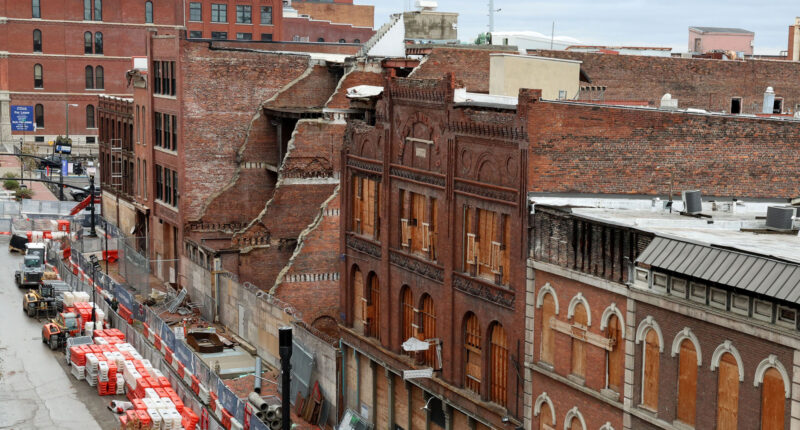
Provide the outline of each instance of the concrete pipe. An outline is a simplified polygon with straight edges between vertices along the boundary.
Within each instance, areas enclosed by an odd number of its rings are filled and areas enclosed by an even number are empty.
[[[277,430],[281,429],[282,425],[282,420],[272,420],[274,421],[270,421],[269,426],[271,430]]]
[[[248,397],[248,400],[261,411],[265,411],[268,409],[269,405],[263,400],[259,394],[255,392],[251,392]]]
[[[278,419],[279,420],[280,419],[275,412],[275,411],[270,409],[263,413],[266,420],[271,421]]]

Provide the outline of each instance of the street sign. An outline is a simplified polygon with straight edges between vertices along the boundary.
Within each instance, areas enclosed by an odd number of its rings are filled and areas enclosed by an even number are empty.
[[[403,371],[403,380],[409,379],[422,378],[432,378],[433,368],[425,368],[423,369],[409,370]]]
[[[35,131],[35,127],[33,119],[33,106],[26,106],[12,105],[10,111],[12,131]]]
[[[62,175],[67,176],[69,173],[68,164],[68,160],[66,159],[62,159],[61,162],[61,169]]]

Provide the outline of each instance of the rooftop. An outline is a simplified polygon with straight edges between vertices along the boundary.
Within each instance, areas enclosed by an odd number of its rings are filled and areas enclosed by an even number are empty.
[[[688,29],[697,31],[701,33],[718,33],[741,34],[749,34],[753,35],[754,33],[750,31],[743,29],[739,28],[717,27],[692,26]]]

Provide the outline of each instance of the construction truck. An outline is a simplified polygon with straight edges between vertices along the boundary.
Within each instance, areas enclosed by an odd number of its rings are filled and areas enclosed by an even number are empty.
[[[46,317],[51,318],[63,310],[63,292],[73,290],[67,283],[57,280],[43,280],[40,284],[37,289],[31,289],[23,297],[23,311],[30,317]]]
[[[23,262],[20,267],[20,270],[15,271],[15,281],[20,288],[27,287],[38,287],[44,275],[44,266],[46,247],[44,243],[25,243],[26,251]]]
[[[62,313],[58,313],[58,317],[43,325],[42,332],[42,342],[48,345],[51,350],[55,350],[65,346],[68,338],[74,337],[80,335],[80,328],[77,317],[75,313]]]

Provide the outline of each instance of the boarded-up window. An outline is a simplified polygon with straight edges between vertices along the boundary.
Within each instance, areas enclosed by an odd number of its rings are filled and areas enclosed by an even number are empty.
[[[550,364],[554,364],[553,358],[554,356],[554,332],[550,325],[552,320],[555,316],[555,300],[552,294],[545,294],[542,305],[542,316],[540,361]]]
[[[373,274],[369,280],[369,290],[367,295],[366,318],[366,334],[371,337],[380,338],[380,294],[378,277]]]
[[[481,368],[482,364],[481,353],[482,351],[480,326],[477,316],[470,312],[465,318],[465,333],[464,337],[465,359],[465,377],[464,386],[473,392],[480,393],[481,381]]]
[[[355,268],[353,272],[352,286],[353,290],[354,303],[353,307],[354,313],[354,328],[363,333],[365,329],[366,321],[366,301],[363,276],[359,269]]]
[[[408,286],[404,286],[401,296],[402,328],[403,337],[402,340],[404,342],[414,336],[414,311],[413,298],[411,290]]]
[[[586,310],[583,304],[578,303],[575,307],[573,316],[572,339],[571,372],[573,375],[585,378],[586,359],[585,352],[585,337],[588,319]]]
[[[362,233],[362,220],[363,212],[362,214],[363,190],[363,178],[357,176],[353,176],[353,220],[352,231],[358,234]]]
[[[575,417],[573,417],[570,423],[569,430],[585,430],[579,418]]]
[[[364,177],[354,176],[353,193],[353,232],[378,239],[378,233],[379,219],[378,219],[380,199],[378,182]]]
[[[738,365],[736,360],[732,354],[728,353],[724,353],[720,360],[719,366],[717,408],[717,430],[737,430],[738,418],[739,382],[740,382]]]
[[[507,284],[508,280],[509,253],[507,245],[510,240],[510,230],[507,216],[492,211],[465,206],[464,213],[464,259],[463,270],[475,276],[479,276],[490,281]]]
[[[436,338],[436,314],[433,299],[427,294],[422,297],[421,304],[420,329],[423,340],[430,340]],[[436,346],[432,342],[430,346],[426,351],[422,352],[424,363],[437,369],[439,368],[436,358]]]
[[[624,361],[624,341],[622,335],[622,329],[620,319],[615,315],[610,315],[606,330],[606,335],[610,340],[611,350],[606,352],[607,356],[607,380],[606,387],[619,393],[622,392],[623,383]]]
[[[549,405],[545,403],[541,405],[541,410],[539,416],[539,430],[554,430],[553,423],[553,416]]]
[[[475,274],[477,261],[476,259],[477,251],[476,245],[477,243],[476,239],[477,235],[475,223],[475,209],[467,206],[464,206],[464,229],[463,253],[464,257],[463,264],[463,270],[471,274]]]
[[[783,379],[779,371],[776,368],[772,367],[765,372],[762,387],[761,416],[761,430],[780,430],[784,428],[785,414],[785,389]]]
[[[684,339],[680,345],[679,364],[678,391],[678,398],[677,419],[682,422],[691,426],[695,426],[696,410],[696,397],[698,366],[697,363],[697,353],[695,348],[693,342],[688,339]]]
[[[425,212],[425,196],[417,193],[411,193],[411,217],[410,221],[411,229],[411,250],[415,253],[422,254],[423,242],[423,233],[422,224],[426,221]]]
[[[644,348],[643,390],[642,401],[643,406],[654,411],[658,411],[658,392],[660,348],[659,339],[655,330],[650,329],[647,334],[643,348]]]
[[[482,277],[489,280],[494,281],[496,275],[492,270],[492,243],[495,239],[496,213],[478,208],[478,256],[478,276]]]
[[[508,350],[507,337],[503,326],[499,324],[494,324],[491,331],[491,352],[490,369],[491,373],[490,394],[490,400],[501,405],[505,406],[507,402],[508,364]]]
[[[438,259],[437,252],[437,237],[438,215],[437,198],[430,198],[430,218],[427,229],[427,245],[429,257],[430,259],[435,261]]]

